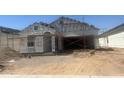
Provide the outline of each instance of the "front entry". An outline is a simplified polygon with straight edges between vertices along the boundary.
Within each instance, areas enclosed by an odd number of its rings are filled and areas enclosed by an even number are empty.
[[[52,50],[52,45],[51,36],[50,32],[45,32],[43,38],[43,51],[46,52],[51,52]]]

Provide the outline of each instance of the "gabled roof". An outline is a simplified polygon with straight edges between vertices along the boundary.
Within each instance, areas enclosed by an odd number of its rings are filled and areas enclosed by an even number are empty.
[[[105,36],[106,36],[118,33],[123,32],[124,32],[124,23],[122,24],[121,24],[105,32],[99,35],[100,37]]]
[[[54,28],[54,27],[49,24],[43,22],[39,22],[39,24],[47,27]]]
[[[49,24],[42,22],[36,22],[28,26],[21,31],[25,31],[23,30],[28,29],[32,27],[34,25],[41,25],[46,27],[55,28]]]
[[[6,33],[13,34],[17,34],[21,31],[19,30],[6,27],[4,27],[0,26],[0,31]]]
[[[62,16],[62,17],[59,18],[51,23],[50,22],[51,25],[58,22],[58,21],[62,21],[67,20],[71,22],[68,24],[80,24],[89,26],[97,30],[99,30],[99,28],[97,28],[93,25],[89,25],[88,23],[79,21],[74,19]],[[62,23],[63,25],[65,24],[63,23]]]

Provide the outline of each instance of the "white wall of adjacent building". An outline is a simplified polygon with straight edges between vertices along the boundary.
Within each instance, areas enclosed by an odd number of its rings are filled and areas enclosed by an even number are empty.
[[[102,47],[111,47],[120,48],[124,48],[124,32],[119,32],[121,33],[118,33],[106,36],[102,37],[101,37],[97,40],[99,40],[99,46]]]

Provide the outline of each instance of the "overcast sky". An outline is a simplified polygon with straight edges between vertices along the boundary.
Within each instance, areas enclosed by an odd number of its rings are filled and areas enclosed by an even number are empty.
[[[41,16],[43,15],[39,16],[41,15],[27,15],[29,16],[23,15],[11,15],[3,16],[5,15],[0,15],[0,26],[8,27],[18,29],[20,30],[35,22],[40,22],[40,21],[44,22],[49,23],[59,18],[60,16],[51,15],[47,16],[48,15]],[[118,16],[108,15],[110,16],[105,15],[101,16],[102,15],[84,15],[86,16],[80,15],[81,16],[77,15],[73,16],[69,15],[71,16],[65,16],[68,17],[82,21],[87,22],[87,23],[95,26],[101,29],[110,29],[114,27],[123,23],[124,23],[124,16]]]

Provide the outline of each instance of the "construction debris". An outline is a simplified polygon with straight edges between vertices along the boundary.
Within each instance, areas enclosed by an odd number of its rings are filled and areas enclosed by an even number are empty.
[[[81,58],[85,57],[89,57],[95,54],[95,50],[83,49],[85,50],[82,49],[80,50],[76,50],[73,52],[73,56],[76,57],[81,57]]]
[[[16,51],[9,48],[2,48],[4,49],[0,49],[0,61],[2,61],[0,62],[9,60],[13,59],[17,59],[21,57],[21,54]]]
[[[13,59],[8,61],[6,61],[11,63],[15,62],[17,62]]]
[[[0,65],[0,72],[2,72],[4,70],[5,66],[4,65]]]
[[[9,48],[1,48],[0,51],[0,72],[6,69],[4,68],[10,65],[10,63],[16,62],[14,61],[18,59],[21,57],[21,54],[16,51]]]
[[[15,60],[21,57],[21,54],[18,52],[9,48],[3,48],[1,49],[0,50],[0,63],[3,62],[10,60],[15,59]]]
[[[49,56],[35,56],[30,59],[28,58],[22,58],[11,64],[14,64],[8,70],[8,68],[1,72],[0,74],[6,74],[23,75],[80,75],[97,76],[124,76],[124,49],[114,49],[114,51],[110,51],[88,50],[76,50],[67,55]],[[95,51],[95,55],[94,53]]]

